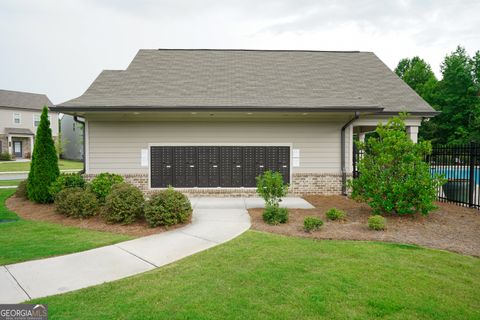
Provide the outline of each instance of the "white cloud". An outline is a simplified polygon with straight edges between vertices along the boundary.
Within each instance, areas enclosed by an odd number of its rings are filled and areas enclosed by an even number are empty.
[[[76,97],[84,91],[102,69],[124,69],[139,48],[247,48],[270,49],[362,50],[375,52],[390,68],[394,68],[400,58],[418,55],[427,60],[437,73],[442,59],[459,44],[464,45],[471,54],[480,48],[480,20],[476,17],[480,9],[480,1],[424,1],[402,0],[391,1],[355,0],[326,1],[310,0],[246,0],[242,1],[214,0],[199,1],[109,0],[47,0],[43,1],[3,0],[0,4],[0,88],[46,93],[56,103]]]

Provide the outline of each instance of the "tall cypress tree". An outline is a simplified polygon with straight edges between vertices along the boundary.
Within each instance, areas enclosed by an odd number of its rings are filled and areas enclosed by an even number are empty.
[[[33,201],[41,203],[47,203],[53,200],[48,190],[52,182],[56,180],[60,173],[58,165],[58,159],[48,117],[48,108],[44,105],[39,126],[37,130],[29,175],[27,188],[28,194],[28,198]]]

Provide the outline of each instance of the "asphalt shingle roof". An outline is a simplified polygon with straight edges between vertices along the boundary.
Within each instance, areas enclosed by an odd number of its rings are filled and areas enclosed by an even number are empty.
[[[30,135],[34,135],[34,134],[30,129],[24,128],[5,128],[5,133],[8,134],[21,134]]]
[[[109,108],[118,109],[152,108],[157,109],[203,108],[222,109],[250,108],[254,109],[289,108],[348,110],[382,109],[386,112],[407,112],[430,113],[435,112],[430,106],[388,68],[376,55],[370,52],[347,52],[260,50],[215,50],[148,49],[140,50],[126,70],[106,70],[101,73],[82,96],[58,105],[63,109],[105,109]]]
[[[54,105],[52,103],[45,94],[40,94],[24,92],[17,91],[3,90],[0,89],[0,107],[18,108],[27,109],[37,109],[41,110],[46,104],[47,107],[51,107]]]

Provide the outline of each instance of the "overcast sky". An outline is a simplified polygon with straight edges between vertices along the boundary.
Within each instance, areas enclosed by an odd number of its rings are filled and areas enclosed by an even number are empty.
[[[352,50],[373,51],[392,69],[402,57],[421,56],[429,62],[437,74],[443,57],[461,43],[471,55],[480,48],[480,0],[390,0],[352,0],[332,1],[310,0],[246,0],[240,1],[218,0],[182,0],[164,1],[142,0],[0,0],[0,89],[46,93],[55,104],[80,96],[103,69],[125,69],[139,48],[229,48],[274,49]]]

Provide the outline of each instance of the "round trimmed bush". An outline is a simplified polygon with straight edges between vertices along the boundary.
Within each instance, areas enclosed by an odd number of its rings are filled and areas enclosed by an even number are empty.
[[[335,208],[330,208],[326,213],[327,218],[331,220],[344,220],[346,216],[346,213],[342,210]]]
[[[386,226],[386,219],[382,216],[378,215],[374,215],[368,218],[368,225],[369,229],[378,231],[381,230],[385,230]]]
[[[262,217],[264,221],[265,222],[272,225],[276,225],[286,223],[288,220],[288,209],[286,208],[281,208],[277,206],[267,206],[264,211]]]
[[[83,218],[95,215],[97,214],[99,206],[98,200],[94,194],[88,190],[85,190],[81,188],[76,187],[72,188],[67,188],[60,191],[57,195],[55,199],[55,203],[56,211],[59,213],[78,218]]]
[[[82,190],[81,188],[67,188],[58,192],[56,196],[54,201],[55,207],[56,212],[61,214],[68,215],[69,215],[68,212],[70,212],[70,202],[66,200],[70,194]]]
[[[15,194],[17,197],[25,199],[28,199],[27,187],[28,181],[26,180],[22,180],[18,185]]]
[[[123,182],[123,177],[119,175],[110,173],[101,173],[92,180],[90,184],[90,190],[96,195],[100,202],[104,202],[106,197],[110,192],[113,185]]]
[[[84,179],[80,174],[76,173],[74,174],[60,174],[57,178],[51,185],[49,189],[50,193],[54,200],[56,196],[62,189],[67,188],[72,188],[76,187],[84,189],[86,185],[86,183]]]
[[[310,232],[319,230],[322,225],[323,225],[323,221],[319,218],[314,216],[309,216],[304,218],[304,231],[306,232]]]
[[[144,201],[143,193],[136,187],[127,183],[121,183],[113,186],[110,193],[106,198],[104,210],[102,213],[103,217],[109,222],[127,224],[134,222],[143,213]]]
[[[183,194],[170,187],[167,190],[156,193],[152,195],[145,205],[144,211],[145,219],[151,227],[161,226],[159,225],[168,226],[175,225],[175,224],[187,222],[191,216],[192,212],[191,204],[188,198]]]

